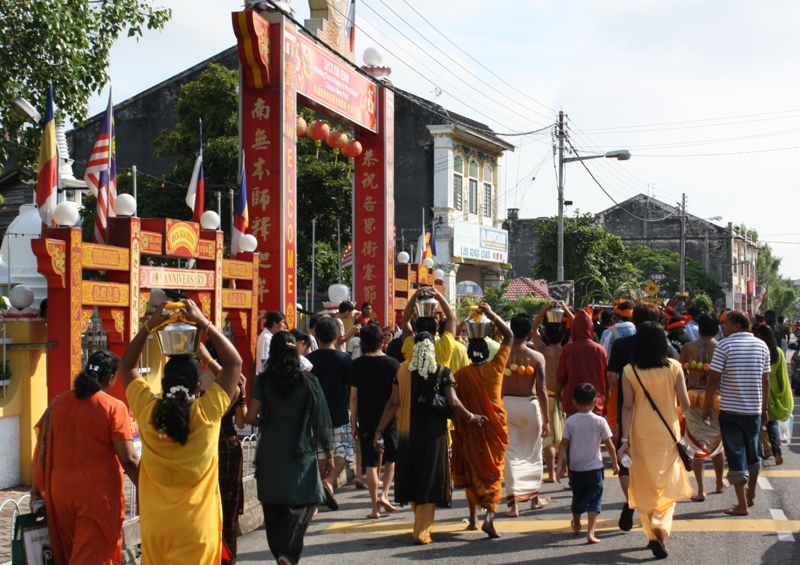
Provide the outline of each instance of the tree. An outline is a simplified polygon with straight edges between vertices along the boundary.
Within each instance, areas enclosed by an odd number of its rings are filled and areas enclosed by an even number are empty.
[[[630,251],[631,260],[638,270],[642,272],[645,280],[649,278],[654,273],[664,273],[664,278],[656,283],[667,296],[673,296],[680,291],[680,254],[663,248],[652,248],[642,245],[632,247]],[[705,270],[701,263],[687,256],[685,271],[685,288],[690,293],[690,297],[705,292],[713,302],[724,297],[724,290]]]
[[[596,221],[592,214],[576,212],[575,217],[564,219],[564,271],[566,279],[575,281],[576,303],[580,303],[600,286],[599,280],[605,279],[607,287],[613,288],[619,287],[629,280],[631,274],[637,274],[636,269],[629,259],[629,252],[621,238],[612,234]],[[557,272],[557,217],[540,220],[533,220],[535,230],[539,237],[536,246],[537,259],[532,271],[534,278],[555,281]]]
[[[204,172],[207,191],[206,209],[215,209],[215,199],[209,196],[214,188],[225,190],[229,188],[237,189],[239,149],[238,144],[238,77],[236,72],[212,63],[195,82],[184,85],[175,107],[178,122],[173,130],[163,132],[153,143],[156,157],[178,157],[173,170],[165,176],[165,187],[140,190],[140,202],[145,201],[139,214],[145,217],[169,217],[190,220],[192,212],[183,201],[199,146],[198,119],[202,119],[203,131]],[[314,141],[305,136],[297,139],[297,248],[303,251],[297,255],[298,296],[310,286],[311,274],[312,220],[316,218],[316,290],[324,289],[338,280],[337,222],[340,222],[342,246],[346,246],[351,237],[352,186],[346,159],[336,160],[331,149],[324,143],[317,159]],[[225,197],[222,216],[223,228],[229,246],[229,201]],[[300,114],[309,124],[316,117],[310,109],[299,107]]]
[[[151,30],[162,29],[171,17],[171,9],[153,7],[148,0],[71,0],[67,2],[55,2],[51,0],[0,0],[0,85],[0,139],[15,139],[23,122],[11,114],[11,102],[18,97],[23,97],[36,108],[43,109],[46,101],[48,84],[52,83],[59,118],[70,115],[77,124],[86,119],[90,97],[101,90],[108,81],[109,52],[113,44],[126,29],[128,37],[141,37],[144,27]],[[28,127],[22,134],[20,141],[24,147],[38,148],[41,133],[37,127]],[[17,160],[35,164],[37,153],[27,152]],[[13,144],[0,144],[0,161],[4,160]]]

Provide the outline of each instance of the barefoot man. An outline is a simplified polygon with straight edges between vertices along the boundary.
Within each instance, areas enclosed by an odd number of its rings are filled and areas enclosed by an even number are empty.
[[[711,361],[704,404],[703,420],[710,426],[712,422],[712,400],[719,388],[720,394],[720,406],[719,421],[725,455],[729,468],[728,477],[736,492],[737,505],[725,511],[728,515],[747,516],[749,507],[755,505],[755,488],[761,468],[760,447],[761,423],[767,421],[769,390],[770,356],[766,344],[749,332],[750,325],[747,315],[740,311],[734,310],[729,312],[722,323],[723,339],[718,343]]]
[[[716,476],[716,493],[722,493],[730,484],[723,478],[724,456],[718,416],[718,400],[711,413],[711,425],[707,425],[703,420],[703,411],[707,377],[710,370],[710,363],[717,345],[715,337],[718,327],[717,321],[708,314],[701,314],[695,319],[700,338],[685,345],[680,354],[680,361],[688,374],[688,389],[691,408],[685,413],[687,437],[690,443],[697,451],[694,456],[692,465],[698,486],[697,493],[690,499],[699,503],[706,499],[706,491],[704,483],[704,469],[706,460],[711,458]]]
[[[548,475],[544,482],[553,483],[557,480],[555,475],[556,461],[556,452],[561,441],[564,422],[564,415],[560,400],[556,394],[557,386],[556,371],[562,350],[563,328],[562,323],[546,323],[544,329],[546,342],[540,337],[539,328],[546,314],[553,306],[554,302],[548,302],[533,321],[531,339],[537,352],[541,353],[545,360],[546,385],[548,401],[548,416],[549,430],[543,441],[543,453]],[[564,312],[567,319],[571,321],[575,318],[563,301],[555,302]]]
[[[519,503],[531,501],[531,509],[541,509],[549,503],[550,499],[539,496],[543,477],[542,458],[542,438],[549,434],[549,419],[544,385],[545,375],[545,359],[542,354],[530,349],[527,345],[532,329],[532,320],[527,314],[517,313],[510,321],[513,338],[510,355],[503,380],[502,395],[507,415],[509,442],[505,455],[506,467],[505,475],[506,499],[509,509],[505,516],[519,517]]]
[[[454,419],[454,426],[452,450],[452,466],[454,488],[465,488],[470,514],[468,529],[478,530],[477,506],[487,509],[482,529],[490,538],[500,538],[493,524],[497,507],[502,500],[502,487],[506,448],[508,444],[508,430],[501,392],[504,378],[503,372],[509,357],[513,334],[508,325],[485,304],[481,304],[480,309],[503,337],[503,342],[494,358],[489,362],[489,347],[483,338],[469,339],[468,354],[473,363],[455,372],[456,393],[463,406],[471,412],[486,415],[487,421],[479,427],[466,425],[459,419]]]

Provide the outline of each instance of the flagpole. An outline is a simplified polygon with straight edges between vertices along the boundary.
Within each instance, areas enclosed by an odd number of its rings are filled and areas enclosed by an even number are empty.
[[[338,276],[338,283],[341,284],[342,276],[342,268],[341,241],[340,224],[340,220],[337,220],[337,256],[339,257]]]
[[[112,86],[109,85],[109,111],[107,111],[108,124],[108,149],[107,172],[106,197],[106,245],[110,244],[110,229],[111,225],[110,220],[111,174],[113,143],[113,129],[112,131],[113,116]]]
[[[132,165],[131,169],[132,173],[133,187],[133,195],[135,201],[137,198],[137,169],[136,165]],[[137,209],[133,217],[137,217],[138,211],[138,204]]]
[[[316,219],[312,219],[312,253],[311,276],[311,297],[312,305],[315,301],[315,265],[316,243],[315,239],[316,235]],[[340,263],[341,266],[341,260]]]

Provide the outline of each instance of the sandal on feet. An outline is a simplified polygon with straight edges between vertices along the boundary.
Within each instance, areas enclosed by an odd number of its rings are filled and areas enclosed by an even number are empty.
[[[619,529],[626,532],[631,530],[633,526],[633,520],[634,510],[630,508],[628,504],[626,503],[623,508],[619,520],[618,525]]]
[[[323,487],[325,492],[325,500],[324,504],[332,511],[338,510],[339,506],[332,492],[328,490],[328,489],[325,483],[323,483]]]
[[[648,543],[648,547],[652,552],[654,556],[658,559],[664,559],[668,557],[668,553],[663,543],[657,540],[653,540]]]

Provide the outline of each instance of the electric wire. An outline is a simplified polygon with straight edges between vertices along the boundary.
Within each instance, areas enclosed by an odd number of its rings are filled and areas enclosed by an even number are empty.
[[[692,120],[669,122],[665,122],[649,124],[642,124],[626,126],[618,126],[603,128],[586,129],[585,132],[590,133],[595,133],[608,132],[614,130],[626,130],[638,128],[645,128],[659,126],[665,126],[687,124],[695,124],[705,122],[731,120],[764,116],[776,116],[782,114],[790,114],[800,112],[800,109],[787,110],[770,112],[753,114],[749,114],[716,118],[707,118],[696,120]],[[783,119],[781,118],[768,118],[765,120],[776,119]],[[643,130],[646,131],[661,131],[659,130]],[[721,125],[731,125],[729,124],[718,124]],[[746,121],[740,123],[750,123]]]
[[[406,0],[402,1],[437,33],[460,51],[499,80],[504,84],[513,90],[555,114],[558,112],[554,109],[533,98],[495,73],[489,68],[460,47],[436,27]],[[540,113],[538,113],[541,115],[548,118],[550,117]]]
[[[410,28],[435,49],[454,63],[461,69],[494,91],[500,94],[526,110],[543,116],[550,121],[551,117],[541,113],[517,101],[487,82],[464,66],[435,44],[394,10],[383,0],[379,0],[387,9]],[[370,6],[365,2],[361,3],[377,14],[393,28],[397,31],[404,37],[422,50],[414,41],[379,14]],[[456,76],[458,76],[443,65],[441,66]],[[516,112],[507,106],[498,104],[507,109]],[[470,87],[473,86],[462,79],[462,81]],[[496,103],[491,97],[487,96],[486,97]]]

